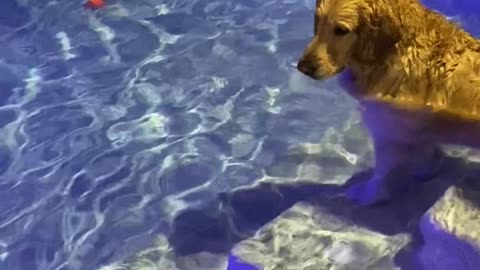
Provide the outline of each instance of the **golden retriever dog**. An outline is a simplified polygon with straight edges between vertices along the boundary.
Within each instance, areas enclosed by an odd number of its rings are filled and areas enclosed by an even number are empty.
[[[431,179],[435,174],[435,169],[442,157],[440,146],[446,143],[480,148],[480,42],[444,16],[425,7],[418,0],[317,0],[314,23],[314,35],[298,63],[297,69],[315,80],[324,80],[339,74],[342,85],[360,106],[362,119],[373,141],[375,163],[372,178],[367,182],[350,187],[346,196],[362,205],[370,205],[385,201],[420,179]]]

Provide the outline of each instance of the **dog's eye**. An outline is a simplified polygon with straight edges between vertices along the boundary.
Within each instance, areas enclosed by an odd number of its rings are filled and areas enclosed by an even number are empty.
[[[343,26],[336,26],[334,29],[334,34],[338,36],[343,36],[351,32],[350,31],[348,28],[347,28]]]

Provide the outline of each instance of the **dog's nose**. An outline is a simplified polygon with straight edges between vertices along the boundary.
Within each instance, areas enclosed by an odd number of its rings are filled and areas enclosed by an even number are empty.
[[[303,73],[309,76],[313,76],[313,74],[315,74],[317,68],[316,67],[312,62],[304,59],[303,59],[299,61],[297,65],[297,69]]]

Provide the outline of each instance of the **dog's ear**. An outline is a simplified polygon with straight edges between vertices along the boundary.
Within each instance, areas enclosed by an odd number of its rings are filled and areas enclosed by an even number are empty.
[[[395,45],[401,40],[402,33],[400,28],[401,20],[398,13],[399,11],[387,6],[377,6],[372,6],[359,8],[359,21],[356,31],[359,37],[360,45],[359,43],[357,54],[366,60],[373,60],[373,61],[381,59],[395,49]]]

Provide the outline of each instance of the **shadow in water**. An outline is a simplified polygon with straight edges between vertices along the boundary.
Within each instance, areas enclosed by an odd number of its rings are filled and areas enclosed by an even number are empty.
[[[414,261],[414,253],[422,243],[418,225],[421,217],[444,193],[449,187],[453,185],[468,172],[479,175],[480,165],[466,165],[463,159],[448,158],[441,170],[440,176],[419,185],[391,201],[374,207],[361,207],[347,200],[343,195],[347,187],[358,181],[364,181],[370,177],[371,171],[359,173],[355,175],[343,186],[308,183],[282,184],[269,184],[264,183],[251,187],[238,189],[227,193],[220,194],[218,198],[212,198],[211,205],[205,208],[187,210],[176,218],[172,225],[169,240],[180,256],[201,251],[220,252],[228,252],[234,244],[253,235],[261,226],[272,220],[296,203],[302,201],[309,201],[320,206],[335,215],[348,220],[355,224],[383,234],[391,235],[401,233],[410,233],[413,237],[413,242],[396,256],[396,263],[403,269],[416,269]]]

